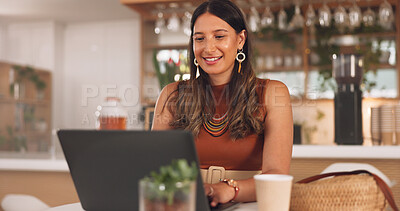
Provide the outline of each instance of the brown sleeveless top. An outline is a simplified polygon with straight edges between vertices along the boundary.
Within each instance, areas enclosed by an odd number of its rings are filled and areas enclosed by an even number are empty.
[[[204,124],[203,125],[195,142],[200,162],[200,168],[207,168],[210,166],[221,166],[228,170],[261,170],[262,164],[262,156],[264,140],[264,134],[259,135],[255,134],[252,134],[244,138],[234,141],[230,138],[230,134],[229,130],[224,131],[222,130],[214,134],[210,132],[210,128],[206,129]],[[216,102],[215,101],[216,108],[214,116],[222,118],[228,109],[227,102],[225,85],[213,86],[212,89]],[[256,92],[259,97],[260,104],[264,104],[264,92],[269,81],[268,79],[257,79],[257,88]],[[266,111],[265,106],[263,106],[261,112],[265,121]]]

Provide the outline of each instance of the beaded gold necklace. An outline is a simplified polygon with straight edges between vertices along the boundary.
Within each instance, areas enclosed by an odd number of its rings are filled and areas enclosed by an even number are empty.
[[[216,137],[222,136],[227,130],[228,122],[229,122],[228,119],[229,119],[227,113],[229,112],[226,112],[223,116],[219,118],[213,117],[211,119],[204,122],[203,125],[205,129],[211,136]]]

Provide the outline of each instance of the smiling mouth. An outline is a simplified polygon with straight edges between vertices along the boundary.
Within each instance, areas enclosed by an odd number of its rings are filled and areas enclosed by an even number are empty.
[[[209,62],[213,62],[218,60],[222,58],[222,56],[218,57],[208,58],[204,58],[205,60]]]

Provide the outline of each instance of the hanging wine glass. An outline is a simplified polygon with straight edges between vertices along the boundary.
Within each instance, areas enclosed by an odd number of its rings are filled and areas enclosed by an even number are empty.
[[[179,30],[180,26],[180,21],[178,16],[176,12],[173,12],[171,16],[168,20],[168,24],[167,26],[168,30],[175,32],[177,32]]]
[[[157,11],[157,18],[154,25],[154,30],[155,34],[159,34],[163,32],[165,29],[165,22],[164,15],[162,11],[165,10],[165,5],[161,4],[157,4],[156,7]]]
[[[182,22],[183,32],[188,36],[192,35],[191,34],[191,29],[190,27],[192,15],[189,11],[186,11],[184,14],[183,19],[182,17]]]
[[[164,16],[162,12],[158,12],[157,16],[157,20],[155,22],[154,32],[157,34],[159,34],[163,32],[165,28],[165,20],[163,16]]]
[[[349,19],[349,25],[351,29],[356,28],[354,27],[359,27],[361,23],[362,16],[360,6],[359,8],[355,1],[352,7],[349,8],[349,15],[348,13]]]
[[[334,17],[335,25],[339,30],[342,34],[343,33],[345,28],[347,27],[349,22],[349,18],[345,8],[340,4],[339,5],[336,9],[334,13]]]
[[[191,27],[190,29],[191,24],[192,14],[193,13],[189,12],[193,10],[193,6],[191,2],[184,2],[183,5],[183,7],[185,10],[184,14],[182,18],[182,28],[185,35],[190,36],[191,34]]]
[[[269,6],[267,6],[264,11],[261,18],[261,26],[264,27],[272,27],[274,24],[275,18],[272,12],[271,11]]]
[[[373,26],[375,24],[376,16],[374,12],[370,9],[370,7],[368,7],[368,8],[363,14],[362,20],[363,20],[364,25],[368,27],[369,26]]]
[[[388,30],[392,29],[392,25],[394,20],[393,10],[391,5],[386,1],[388,0],[384,0],[384,2],[380,5],[379,12],[379,23],[383,28]]]
[[[329,8],[326,4],[326,2],[325,1],[323,5],[319,10],[319,22],[322,27],[329,27],[330,25],[331,20],[332,16]]]
[[[293,16],[292,20],[290,21],[289,28],[292,29],[302,28],[304,25],[304,19],[302,15],[301,14],[300,5],[299,7],[299,2],[297,2],[295,8],[295,14]]]
[[[287,15],[282,6],[278,14],[278,29],[282,30],[286,30],[287,28]]]
[[[260,18],[258,12],[254,6],[253,5],[250,9],[250,13],[248,21],[250,30],[253,32],[255,32],[259,30],[260,20]]]
[[[316,15],[313,7],[312,4],[309,4],[306,12],[306,22],[305,20],[306,26],[308,26],[309,27],[315,24]]]

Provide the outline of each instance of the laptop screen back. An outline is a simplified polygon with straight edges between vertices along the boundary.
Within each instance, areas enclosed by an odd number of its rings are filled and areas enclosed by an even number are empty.
[[[158,171],[160,166],[170,164],[173,159],[185,158],[190,164],[193,160],[198,164],[198,160],[192,135],[188,132],[180,131],[101,131],[75,130],[59,130],[58,134],[75,186],[83,208],[88,211],[95,210],[138,210],[139,206],[138,183],[141,178],[148,175],[152,171]],[[196,210],[209,210],[207,200],[204,193],[203,185],[200,174],[197,181],[197,191]]]

